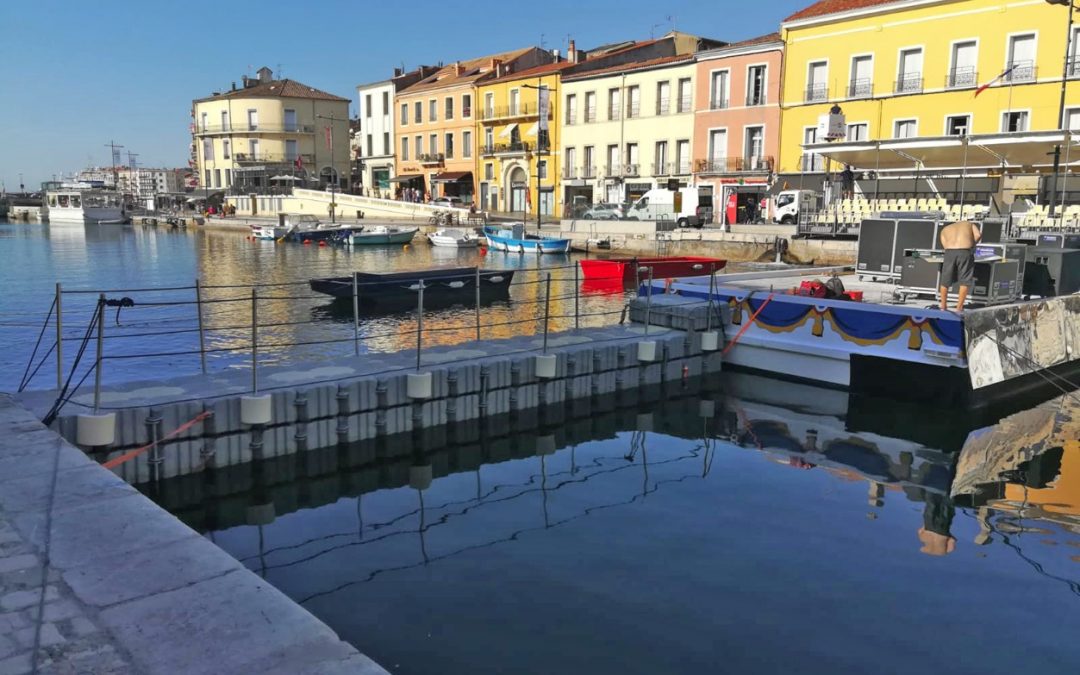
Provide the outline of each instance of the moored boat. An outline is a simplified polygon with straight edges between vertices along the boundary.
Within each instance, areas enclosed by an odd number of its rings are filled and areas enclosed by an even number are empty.
[[[726,265],[726,260],[717,258],[690,256],[673,256],[669,257],[615,257],[603,259],[580,260],[583,278],[588,281],[605,281],[632,285],[647,278],[650,274],[655,279],[683,277],[704,276],[723,269]]]
[[[44,215],[50,222],[65,223],[118,224],[126,222],[127,216],[124,211],[122,196],[116,192],[102,189],[89,183],[54,183],[48,185],[43,202]]]
[[[280,239],[289,232],[290,228],[285,226],[265,224],[267,225],[254,224],[250,226],[252,236],[256,239],[265,240],[275,240]]]
[[[342,240],[345,245],[360,246],[406,244],[411,241],[420,228],[400,228],[378,225],[370,227],[365,227],[348,235]]]
[[[286,240],[303,242],[316,241],[341,241],[355,233],[361,231],[362,227],[351,226],[339,223],[326,223],[321,221],[313,215],[299,215],[286,218],[287,231],[284,236]]]
[[[365,306],[414,306],[422,282],[424,290],[425,307],[457,302],[474,302],[478,283],[481,295],[489,299],[493,297],[507,297],[514,274],[514,270],[491,270],[472,267],[447,268],[438,267],[404,272],[382,273],[355,272],[355,282],[359,302]],[[310,279],[309,284],[313,291],[340,299],[353,298],[354,276]]]
[[[427,235],[428,240],[433,246],[455,248],[474,248],[479,245],[480,239],[473,231],[465,229],[455,228],[443,228]]]
[[[572,240],[527,233],[524,223],[513,223],[509,229],[490,226],[485,226],[483,231],[488,241],[489,249],[520,253],[551,254],[569,253]]]

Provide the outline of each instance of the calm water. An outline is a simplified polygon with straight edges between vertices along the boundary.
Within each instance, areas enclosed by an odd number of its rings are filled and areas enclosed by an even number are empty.
[[[941,419],[937,411],[746,375],[728,374],[711,380],[705,390],[647,391],[639,400],[606,401],[572,411],[559,409],[448,431],[448,439],[400,439],[312,451],[274,461],[164,482],[151,496],[332,626],[340,634],[395,673],[741,673],[814,672],[1076,673],[1080,658],[1075,632],[1080,604],[1080,406],[1076,400],[1055,401],[990,427],[960,414]],[[986,457],[1012,455],[1017,447],[1041,448],[1023,455],[1028,462],[986,462]]]
[[[1080,665],[1080,442],[1080,407],[1074,397],[1050,402],[999,421],[745,375],[727,374],[709,381],[493,420],[431,434],[323,449],[173,480],[146,488],[154,498],[322,619],[343,637],[396,673],[710,673],[835,672],[1075,673]],[[524,265],[510,299],[483,308],[484,324],[528,323],[485,327],[485,337],[537,331],[543,292],[537,265],[566,265],[566,259],[445,252],[420,244],[408,249],[347,250],[245,241],[243,234],[0,223],[0,278],[6,291],[0,310],[0,390],[17,386],[59,279],[69,290],[189,287],[200,277],[209,300],[243,299],[206,306],[212,370],[246,366],[251,283],[282,284],[260,290],[260,340],[267,363],[289,353],[313,358],[352,353],[352,318],[297,283],[315,276],[477,262],[491,269]],[[197,347],[192,289],[125,292],[137,305],[107,317],[106,380],[195,373],[197,356],[171,354]],[[365,351],[413,348],[413,316],[364,316]],[[429,344],[472,339],[473,316],[461,308],[428,312]],[[70,364],[97,296],[72,294],[64,297],[65,356]],[[616,322],[625,297],[619,292],[582,294],[583,324]],[[572,324],[574,288],[570,270],[554,270],[554,329]],[[56,368],[49,359],[32,386],[52,387]],[[114,358],[147,352],[167,355],[137,359]]]
[[[111,298],[131,297],[137,305],[120,311],[118,326],[115,309],[107,311],[105,383],[199,372],[195,278],[205,286],[204,309],[210,370],[250,365],[251,284],[277,284],[259,289],[260,363],[269,364],[288,356],[303,359],[353,354],[351,303],[346,308],[308,290],[307,281],[313,277],[348,275],[353,271],[404,271],[439,265],[518,269],[509,299],[486,304],[481,312],[484,338],[542,332],[542,318],[545,287],[540,266],[552,268],[551,331],[572,327],[575,313],[572,256],[529,256],[437,249],[416,238],[413,246],[351,249],[247,241],[243,232],[179,231],[131,226],[94,226],[0,222],[0,283],[5,290],[0,312],[0,391],[17,388],[60,281],[67,290],[90,290],[94,293],[64,293],[63,302],[65,373],[69,370],[101,289]],[[416,348],[415,310],[386,315],[362,317],[362,351],[393,351]],[[456,343],[475,337],[475,317],[468,308],[457,307],[425,312],[425,344]],[[577,309],[583,326],[616,322],[624,302],[622,292],[584,290]],[[51,353],[30,388],[55,388],[56,366]],[[39,362],[54,341],[55,329],[51,323],[38,354]],[[130,289],[177,288],[173,291],[131,291]]]

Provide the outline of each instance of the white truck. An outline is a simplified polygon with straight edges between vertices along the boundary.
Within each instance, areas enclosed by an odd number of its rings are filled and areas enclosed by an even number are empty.
[[[777,194],[774,200],[772,219],[774,223],[785,224],[798,224],[800,214],[814,213],[822,209],[823,197],[820,193],[810,190],[786,190]]]
[[[626,209],[625,218],[631,220],[655,221],[660,220],[674,220],[679,227],[691,227],[701,228],[705,223],[713,221],[713,198],[712,187],[703,187],[692,186],[671,190],[664,188],[656,188],[649,190]]]

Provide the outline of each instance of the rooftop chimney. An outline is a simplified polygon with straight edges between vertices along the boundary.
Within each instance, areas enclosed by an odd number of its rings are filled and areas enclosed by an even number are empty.
[[[403,69],[399,67],[395,67],[393,71],[393,77],[400,77],[403,73]]]
[[[572,39],[569,41],[567,53],[567,60],[572,63],[579,63],[579,55],[576,49],[575,41]]]
[[[234,80],[231,84],[231,91],[235,91],[237,90],[236,83]]]
[[[454,73],[456,77],[460,77],[464,72],[463,67],[460,61],[456,61],[454,64]]]
[[[552,50],[552,55],[555,63],[561,62],[560,61],[561,55],[560,50],[556,48]]]
[[[491,58],[489,64],[489,70],[494,71],[498,74],[502,61],[499,59]]]
[[[263,83],[272,81],[273,77],[273,72],[269,68],[264,66],[257,71],[257,77],[259,82]]]

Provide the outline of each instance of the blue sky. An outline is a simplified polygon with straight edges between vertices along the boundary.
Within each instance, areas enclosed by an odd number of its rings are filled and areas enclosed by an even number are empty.
[[[184,166],[188,157],[190,103],[264,65],[317,88],[355,99],[355,84],[386,78],[395,66],[456,60],[536,44],[565,50],[568,35],[582,48],[625,39],[645,39],[675,29],[732,42],[776,30],[780,20],[812,0],[665,0],[547,0],[535,3],[477,0],[469,3],[341,1],[178,2],[111,0],[96,2],[0,0],[3,52],[0,74],[0,176],[8,190],[17,189],[20,171],[27,186],[35,186],[57,173],[110,163],[107,144],[111,139],[137,153],[141,166]]]

